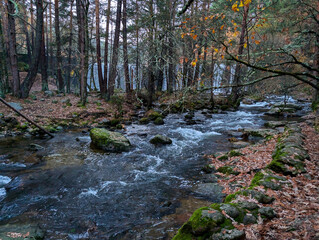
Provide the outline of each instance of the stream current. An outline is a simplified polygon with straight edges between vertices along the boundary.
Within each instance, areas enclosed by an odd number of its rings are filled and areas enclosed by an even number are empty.
[[[166,117],[164,125],[158,126],[152,124],[144,125],[133,124],[127,127],[125,134],[133,146],[130,152],[118,154],[109,154],[92,150],[88,133],[70,131],[56,134],[55,138],[43,140],[32,138],[25,139],[16,137],[0,140],[0,225],[35,223],[46,231],[46,239],[170,239],[181,225],[196,208],[207,205],[219,196],[204,197],[197,195],[193,190],[196,185],[202,182],[203,176],[201,169],[207,162],[202,155],[231,150],[229,131],[235,131],[241,128],[259,128],[264,125],[263,114],[268,108],[268,102],[260,102],[253,105],[241,105],[238,111],[211,115],[201,111],[196,112],[194,118],[199,123],[194,125],[185,125],[184,114],[172,114]],[[149,143],[150,138],[157,134],[163,134],[174,140],[172,145],[157,147]],[[40,144],[45,149],[35,153],[26,151],[30,143]]]

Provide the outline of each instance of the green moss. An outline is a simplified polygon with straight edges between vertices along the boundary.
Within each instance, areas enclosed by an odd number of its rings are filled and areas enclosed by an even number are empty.
[[[223,105],[219,108],[223,111],[224,111],[228,109],[230,107],[227,105]]]
[[[238,151],[234,150],[231,150],[229,153],[229,157],[239,156],[243,156],[243,154]]]
[[[159,125],[163,125],[164,123],[163,118],[162,117],[158,117],[154,120],[154,124]]]
[[[233,170],[234,167],[232,166],[224,166],[219,168],[218,167],[217,171],[224,174],[228,175],[233,174],[233,175],[237,175],[240,173],[238,172]]]
[[[219,226],[223,229],[234,229],[235,227],[233,225],[231,220],[227,218],[224,222],[225,223],[223,223]]]
[[[311,107],[313,111],[316,111],[319,107],[319,100],[312,102]]]
[[[153,121],[157,119],[158,118],[163,118],[163,115],[156,111],[152,110],[151,110],[147,113],[146,118],[147,116],[149,120]]]
[[[229,203],[233,200],[236,199],[237,194],[238,195],[248,196],[249,195],[247,191],[243,190],[244,191],[238,191],[232,194],[227,195],[223,202],[225,203]]]
[[[149,119],[147,118],[141,118],[139,121],[140,124],[145,124],[149,123]]]
[[[220,160],[228,160],[228,154],[226,154],[218,158]]]
[[[250,186],[253,187],[260,185],[260,181],[264,178],[264,174],[261,172],[257,172],[259,173],[256,173],[251,182]]]
[[[283,173],[287,172],[287,170],[284,164],[278,160],[272,160],[270,164],[267,165],[267,169],[268,168],[274,171],[279,173]]]
[[[114,118],[115,119],[111,119],[109,123],[111,127],[112,126],[115,127],[120,123],[120,119]]]

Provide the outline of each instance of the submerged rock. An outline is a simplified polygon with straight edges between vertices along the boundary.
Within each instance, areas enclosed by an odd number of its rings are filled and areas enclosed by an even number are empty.
[[[39,151],[44,149],[45,148],[37,144],[32,143],[32,144],[29,145],[28,150],[33,151]]]
[[[105,151],[112,152],[119,152],[128,151],[131,145],[128,139],[121,134],[117,132],[112,132],[107,130],[103,128],[95,128],[90,131],[90,135],[92,142],[92,144],[96,147]]]
[[[172,142],[173,141],[169,138],[165,136],[159,134],[157,135],[150,140],[150,143],[157,145],[158,144],[171,144]]]

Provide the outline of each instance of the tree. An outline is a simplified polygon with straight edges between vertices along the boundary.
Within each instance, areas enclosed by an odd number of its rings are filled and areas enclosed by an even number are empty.
[[[59,0],[54,0],[55,5],[55,27],[56,41],[57,51],[56,49],[57,68],[56,75],[58,84],[58,88],[59,92],[64,92],[64,81],[62,75],[62,64],[61,45],[60,27],[59,25],[60,21],[59,16]]]
[[[101,95],[104,97],[106,97],[107,92],[108,76],[108,60],[109,42],[109,35],[110,21],[110,17],[111,13],[110,10],[111,4],[111,0],[108,0],[107,11],[106,16],[107,14],[106,26],[105,43],[104,62],[104,74],[103,83],[101,87],[100,85]]]
[[[123,0],[123,15],[122,19],[123,29],[123,54],[124,70],[124,74],[126,90],[127,96],[129,96],[131,91],[130,86],[129,70],[128,63],[128,56],[127,37],[127,1],[125,0]]]
[[[113,52],[112,56],[111,67],[108,86],[108,97],[114,96],[113,95],[114,93],[115,81],[117,73],[117,69],[119,46],[120,25],[121,19],[121,12],[122,0],[117,0],[117,9],[115,31],[113,47]]]
[[[32,55],[32,60],[29,72],[28,73],[21,86],[21,97],[23,98],[27,98],[36,78],[38,70],[38,68],[41,56],[41,51],[43,31],[43,0],[36,0],[36,35],[34,49]]]
[[[103,77],[102,72],[101,55],[100,36],[100,6],[99,8],[100,3],[99,0],[95,0],[96,19],[96,54],[98,71],[98,75],[99,85],[102,93],[103,92],[105,91],[104,88],[105,86]],[[103,91],[102,89],[103,87]]]

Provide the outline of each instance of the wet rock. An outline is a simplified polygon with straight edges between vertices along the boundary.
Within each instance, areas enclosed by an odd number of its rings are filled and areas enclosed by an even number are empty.
[[[151,121],[153,121],[158,118],[162,118],[163,120],[163,115],[156,111],[152,109],[150,110],[145,113],[145,117],[149,119]]]
[[[148,124],[150,122],[148,118],[141,118],[139,121],[140,124]]]
[[[0,188],[4,187],[6,185],[11,182],[11,178],[6,176],[1,176],[0,174]]]
[[[277,108],[284,109],[288,108],[289,109],[302,110],[302,106],[295,104],[289,103],[285,103],[287,104],[276,104],[272,107]]]
[[[214,234],[209,238],[212,240],[241,240],[245,239],[245,235],[244,231],[243,231],[236,229],[231,229],[229,230],[221,230],[221,232],[219,233]]]
[[[208,174],[213,172],[215,169],[213,165],[212,164],[208,164],[206,165],[201,169],[204,173]]]
[[[23,108],[20,103],[11,102],[7,103],[12,107],[19,111],[23,109]]]
[[[257,218],[251,214],[246,214],[243,219],[243,223],[246,225],[251,224],[253,224],[257,223]]]
[[[224,174],[228,175],[232,174],[233,175],[238,175],[239,173],[240,172],[234,171],[234,168],[236,167],[232,166],[223,166],[219,168],[218,167],[217,171]]]
[[[197,194],[213,199],[217,201],[221,202],[225,196],[226,195],[222,192],[224,188],[217,183],[202,183],[195,186],[193,191]]]
[[[285,125],[289,122],[285,121],[268,121],[270,122],[266,122],[264,125],[265,127],[274,128],[282,127],[287,126]]]
[[[276,217],[276,213],[274,212],[273,208],[269,207],[262,207],[264,208],[260,208],[258,211],[260,214],[268,219],[271,219]]]
[[[92,142],[93,145],[98,148],[108,152],[119,152],[128,151],[131,145],[128,139],[121,134],[117,132],[112,132],[102,128],[95,128],[90,131],[90,135]]]
[[[164,123],[164,121],[162,117],[159,117],[155,119],[154,122],[155,125],[163,125]]]
[[[187,119],[186,121],[186,125],[194,125],[198,123],[194,120],[192,119]]]
[[[184,116],[185,120],[188,120],[194,118],[194,112],[190,112],[188,113]]]
[[[39,240],[44,239],[45,235],[45,231],[40,228],[39,226],[30,224],[6,224],[8,225],[4,225],[0,226],[0,239],[18,239],[31,240],[35,239]]]
[[[155,136],[150,140],[150,144],[151,143],[155,145],[160,144],[172,144],[172,140],[169,138],[165,136],[159,134]]]
[[[37,144],[32,143],[32,144],[29,145],[28,150],[33,151],[39,151],[44,149],[45,148]]]
[[[244,132],[249,134],[250,136],[257,137],[261,137],[265,138],[269,136],[274,136],[272,135],[278,134],[278,131],[277,131],[273,129],[245,129]]]

